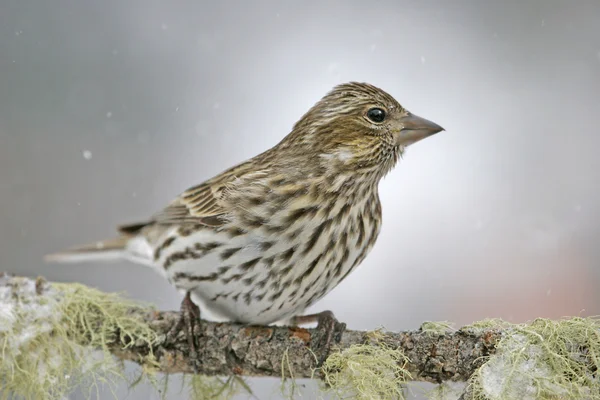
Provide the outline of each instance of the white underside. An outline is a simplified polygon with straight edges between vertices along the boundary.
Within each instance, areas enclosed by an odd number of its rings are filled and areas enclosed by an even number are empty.
[[[302,255],[300,250],[296,251],[290,261],[286,265],[275,263],[271,269],[259,262],[243,276],[253,278],[253,284],[244,284],[242,280],[232,280],[226,283],[219,279],[212,281],[190,281],[183,279],[174,279],[175,275],[183,273],[197,276],[207,276],[213,273],[218,273],[221,267],[231,267],[225,278],[240,272],[239,265],[259,257],[265,258],[285,251],[296,244],[298,249],[302,249],[308,241],[318,222],[309,220],[304,225],[300,235],[292,243],[274,235],[270,237],[256,234],[248,234],[230,238],[226,234],[207,230],[202,230],[185,237],[178,237],[161,255],[157,262],[153,261],[154,247],[159,245],[169,237],[175,235],[176,229],[166,232],[153,246],[141,237],[133,239],[127,247],[126,258],[133,262],[151,266],[184,293],[190,290],[193,301],[200,307],[203,319],[218,321],[234,321],[259,324],[267,324],[285,320],[295,315],[301,315],[308,304],[303,301],[314,295],[320,297],[335,287],[353,265],[361,250],[352,245],[346,262],[342,264],[341,271],[337,280],[325,280],[325,273],[313,273],[309,279],[303,279],[300,285],[289,285],[277,299],[269,299],[276,290],[268,291],[260,300],[256,296],[265,290],[257,290],[256,283],[268,278],[270,269],[279,270],[287,265],[293,265],[292,269],[284,280],[294,280],[307,271],[311,262],[320,254],[326,253],[347,225],[338,226],[323,234],[309,253]],[[182,251],[196,243],[210,243],[213,242],[225,243],[217,251],[213,251],[198,259],[185,259],[174,262],[166,271],[162,266],[169,255]],[[343,250],[329,251],[328,257],[322,257],[320,264],[315,270],[325,271],[339,264],[343,254]],[[221,251],[231,248],[242,248],[224,262],[220,256]],[[267,240],[277,243],[265,252],[258,245]],[[294,293],[304,293],[304,297],[293,304],[289,300]],[[364,220],[366,233],[373,231],[368,221]],[[250,296],[252,300],[248,305],[244,300],[245,296]],[[347,242],[354,244],[357,238],[352,236]],[[239,293],[238,298],[232,298],[234,293]],[[271,278],[265,289],[273,282]],[[220,297],[229,292],[229,297]]]

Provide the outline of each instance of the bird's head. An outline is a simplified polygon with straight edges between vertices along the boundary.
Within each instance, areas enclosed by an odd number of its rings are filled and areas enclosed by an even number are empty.
[[[390,95],[384,91],[369,84],[352,82],[339,85],[334,88],[310,109],[295,125],[293,130],[280,145],[291,150],[311,155],[311,160],[334,172],[352,171],[382,177],[394,166],[406,147],[418,141],[443,130],[441,126],[411,113],[404,108]]]

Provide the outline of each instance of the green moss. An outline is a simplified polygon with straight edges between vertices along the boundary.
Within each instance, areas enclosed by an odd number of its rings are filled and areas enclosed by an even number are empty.
[[[125,348],[134,344],[146,344],[152,346],[159,338],[140,316],[144,312],[151,311],[150,307],[125,299],[116,294],[107,294],[79,284],[55,284],[44,288],[45,295],[37,296],[38,285],[47,285],[41,281],[35,282],[28,279],[11,278],[11,287],[4,287],[5,292],[0,294],[3,311],[0,318],[0,398],[49,399],[61,399],[78,386],[89,388],[88,396],[99,391],[101,385],[108,384],[108,389],[113,390],[117,381],[124,379],[122,366],[109,354],[108,345],[115,343]],[[151,353],[145,361],[149,363],[154,361]],[[139,313],[131,313],[132,309]]]
[[[453,331],[452,323],[446,321],[442,321],[436,322],[426,321],[420,326],[420,331],[429,335],[435,336],[439,336],[444,335],[449,332]]]
[[[325,383],[327,386],[326,391],[331,392],[339,398],[372,399],[404,399],[403,386],[411,377],[409,373],[404,367],[410,360],[399,350],[390,348],[376,338],[380,337],[381,333],[375,333],[370,337],[375,340],[375,344],[354,345],[339,352],[335,352],[329,355],[322,368]]]
[[[502,337],[497,346],[497,351],[474,375],[471,382],[476,400],[508,400],[512,399],[529,400],[545,400],[566,399],[579,400],[600,398],[600,382],[596,374],[600,367],[600,321],[595,318],[577,318],[555,321],[544,319],[537,319],[529,324],[512,325]]]
[[[482,330],[497,329],[505,329],[513,327],[515,325],[500,319],[494,319],[490,318],[475,322],[473,324],[462,327],[459,331],[470,332],[478,332]]]

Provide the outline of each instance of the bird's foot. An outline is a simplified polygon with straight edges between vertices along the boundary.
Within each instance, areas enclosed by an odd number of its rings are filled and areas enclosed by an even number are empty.
[[[190,292],[187,292],[181,304],[180,311],[180,317],[174,326],[167,332],[167,340],[172,341],[175,339],[181,329],[184,328],[186,337],[190,351],[189,358],[192,363],[194,373],[198,374],[198,368],[199,356],[197,342],[196,344],[194,333],[194,325],[201,323],[200,314],[200,309],[191,299]]]
[[[293,317],[291,320],[292,325],[307,324],[317,322],[317,330],[320,334],[315,346],[317,353],[321,353],[320,357],[318,357],[318,363],[317,367],[321,367],[328,356],[331,349],[332,344],[341,340],[342,335],[346,328],[346,324],[339,322],[331,311],[327,310],[319,313]]]

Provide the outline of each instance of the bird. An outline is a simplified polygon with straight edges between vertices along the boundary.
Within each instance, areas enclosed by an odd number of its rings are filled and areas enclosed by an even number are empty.
[[[435,123],[411,113],[388,93],[368,83],[349,82],[337,85],[311,107],[293,126],[290,132],[275,146],[183,192],[164,208],[140,223],[121,225],[115,238],[91,243],[46,256],[47,262],[76,262],[110,260],[126,260],[151,267],[163,276],[183,294],[182,317],[175,330],[179,330],[185,321],[188,337],[194,335],[190,322],[193,318],[261,325],[290,321],[295,323],[322,322],[331,328],[336,320],[330,311],[302,316],[303,312],[332,290],[361,264],[375,244],[382,225],[382,209],[378,191],[379,183],[400,160],[409,146],[445,129]]]

